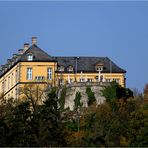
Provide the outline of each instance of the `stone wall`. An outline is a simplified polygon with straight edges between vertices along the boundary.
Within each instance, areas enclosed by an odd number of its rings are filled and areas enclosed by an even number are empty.
[[[86,92],[86,89],[88,86],[91,87],[92,92],[94,92],[97,104],[103,103],[105,100],[105,99],[102,95],[101,90],[104,88],[102,87],[109,84],[107,83],[102,83],[104,82],[96,83],[91,83],[88,82],[84,83],[75,83],[69,84],[64,87],[68,88],[66,90],[65,103],[64,108],[68,108],[69,106],[70,110],[73,110],[74,104],[74,100],[77,92],[80,92],[81,94],[81,100],[83,103],[83,107],[87,107],[88,96]],[[60,98],[61,92],[63,88],[62,86],[59,91],[58,97]]]

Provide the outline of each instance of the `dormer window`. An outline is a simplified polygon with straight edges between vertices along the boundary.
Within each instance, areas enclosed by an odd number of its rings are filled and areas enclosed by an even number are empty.
[[[101,71],[99,72],[103,71],[103,63],[98,63],[95,68],[96,70],[97,71]]]
[[[33,55],[32,54],[28,54],[27,59],[29,61],[33,61]]]
[[[103,71],[103,66],[96,66],[96,71]]]
[[[59,66],[58,69],[58,71],[62,71],[60,72],[64,71],[64,66]]]
[[[68,66],[67,71],[72,72],[73,72],[73,66]]]

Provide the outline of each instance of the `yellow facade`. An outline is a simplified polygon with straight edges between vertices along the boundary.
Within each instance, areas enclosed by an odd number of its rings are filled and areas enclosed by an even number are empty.
[[[38,76],[42,76],[44,77],[44,81],[48,81],[50,83],[54,85],[55,75],[53,72],[52,76],[52,80],[48,80],[47,77],[47,69],[50,68],[53,70],[51,71],[56,71],[57,67],[57,63],[53,62],[21,62],[20,65],[20,82],[33,82],[37,80],[35,78]],[[32,76],[33,76],[32,80],[27,80],[26,76],[27,70],[27,68],[32,68],[32,73],[33,71]]]
[[[5,96],[4,97],[4,98],[15,97],[15,99],[18,93],[17,90],[18,87],[17,84],[19,81],[19,75],[18,77],[19,71],[19,64],[18,64],[13,67],[13,68],[0,78],[0,94]]]
[[[77,82],[81,82],[84,83],[88,80],[93,83],[94,82],[98,82],[98,79],[95,77],[98,77],[98,73],[55,73],[55,72],[57,69],[57,63],[53,62],[23,62],[19,63],[15,66],[3,76],[0,79],[0,94],[3,94],[5,98],[11,98],[9,97],[18,98],[20,85],[23,84],[25,84],[41,82],[41,83],[46,82],[47,84],[51,84],[53,86],[64,85],[69,83]],[[125,78],[123,73],[119,74],[113,73],[101,73],[101,76],[103,76],[103,81],[105,82],[108,80],[112,81],[114,80],[118,80],[118,83],[122,86],[124,87],[125,85]],[[27,68],[32,68],[32,76],[33,76],[32,80],[27,80]],[[50,80],[47,79],[47,70],[48,68],[52,68],[52,79]],[[38,76],[43,76],[45,80],[41,80],[41,81],[34,79]],[[58,82],[62,79],[62,83]],[[81,80],[79,79],[83,79],[83,82]],[[70,82],[69,81],[70,78]]]
[[[63,80],[63,84],[68,84],[68,82],[69,84],[68,79],[71,79],[71,82],[75,82],[76,79],[76,82],[82,82],[80,79],[83,79],[83,82],[86,82],[86,81],[90,80],[90,82],[98,82],[98,78],[95,77],[98,77],[98,73],[86,73],[80,74],[82,73],[75,73],[77,74],[73,73],[74,74],[68,73],[70,74],[66,73],[58,73],[57,75],[56,73],[56,78],[57,78],[56,82],[58,82],[59,79],[62,79]],[[116,81],[118,83],[123,87],[125,87],[125,75],[122,73],[117,73],[119,74],[113,73],[101,73],[101,75],[103,78],[102,82],[107,82]]]
[[[3,97],[6,98],[18,98],[19,96],[19,88],[23,86],[21,85],[30,84],[28,83],[32,84],[32,83],[36,84],[40,82],[40,84],[44,83],[50,84],[54,86],[55,84],[55,75],[56,74],[52,73],[52,79],[50,80],[47,79],[47,69],[50,68],[53,70],[51,71],[55,71],[57,66],[57,63],[53,62],[20,62],[9,71],[3,76],[0,79],[0,94],[5,96]],[[27,77],[27,68],[32,68],[33,73],[32,74],[32,80],[28,80]],[[37,77],[40,76],[44,77],[44,80],[36,80],[35,78]]]

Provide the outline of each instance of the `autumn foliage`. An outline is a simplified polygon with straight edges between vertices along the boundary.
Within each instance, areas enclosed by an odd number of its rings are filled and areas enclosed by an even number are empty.
[[[75,100],[75,108],[72,112],[68,109],[63,109],[59,106],[57,98],[57,88],[53,88],[48,94],[47,99],[43,103],[39,105],[34,103],[35,110],[31,111],[32,101],[36,99],[29,99],[24,102],[17,103],[11,100],[0,105],[0,147],[9,147],[13,146],[22,147],[86,147],[125,147],[129,146],[134,147],[148,147],[148,105],[146,101],[140,102],[137,97],[133,97],[133,92],[129,89],[123,88],[117,84],[111,83],[109,87],[105,87],[102,94],[106,97],[106,101],[102,104],[96,104],[95,98],[93,93],[90,88],[87,89],[88,97],[88,107],[83,107],[81,103],[81,95],[78,91]],[[144,100],[146,100],[148,95],[148,85],[145,86],[144,93]]]

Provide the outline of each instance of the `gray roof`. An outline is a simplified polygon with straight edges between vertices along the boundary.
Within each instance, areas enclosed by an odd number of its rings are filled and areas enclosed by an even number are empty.
[[[30,48],[23,53],[24,52],[17,54],[13,54],[13,55],[12,59],[8,59],[6,64],[1,66],[0,69],[0,77],[1,77],[14,66],[19,62],[28,62],[28,59],[27,58],[29,54],[32,54],[33,56],[33,61],[29,61],[30,62],[51,62],[53,61],[58,62],[58,66],[64,66],[65,69],[64,72],[68,72],[68,66],[73,66],[75,72],[76,62],[76,57],[54,57],[49,55],[41,49],[36,45],[35,44],[31,46],[30,47]],[[79,57],[77,60],[77,72],[97,72],[95,69],[95,65],[99,63],[102,63],[103,65],[103,72],[110,73],[108,72],[121,73],[125,73],[126,71],[119,67],[107,57]]]
[[[18,58],[19,63],[21,60],[21,62],[28,61],[27,58],[28,55],[31,54],[33,55],[33,61],[39,61],[40,63],[40,61],[44,62],[45,60],[45,62],[52,61],[53,61],[53,60],[52,56],[49,55],[41,49],[36,45],[32,45],[27,51],[26,49],[26,53],[25,51],[20,58],[19,60]]]
[[[30,54],[34,55],[33,56],[33,61],[28,61],[31,62],[48,62],[55,61],[55,59],[51,56],[49,55],[41,49],[36,45],[35,44],[31,46],[29,46],[31,47],[24,52],[25,53],[13,54],[13,55],[12,59],[8,59],[6,64],[5,65],[1,65],[0,70],[0,77],[1,77],[14,66],[19,62],[28,62],[27,56]],[[23,49],[19,49],[19,51],[22,50],[23,52]]]
[[[111,72],[118,73],[125,73],[126,71],[118,66],[112,61],[107,57],[78,57],[77,60],[77,72],[97,72],[95,68],[96,65],[100,63],[103,64],[103,71],[101,72],[107,73]],[[60,66],[64,66],[64,71],[67,72],[68,66],[73,66],[73,67],[75,71],[76,63],[76,57],[54,57],[56,61],[57,60],[58,61],[58,65]]]

